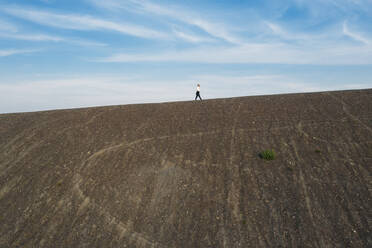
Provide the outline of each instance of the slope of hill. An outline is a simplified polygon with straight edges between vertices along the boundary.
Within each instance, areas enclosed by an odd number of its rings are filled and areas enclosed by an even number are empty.
[[[371,195],[372,135],[372,90],[347,91],[248,97],[189,102],[116,106],[0,115],[0,247],[372,247],[372,201]],[[257,154],[266,149],[274,149],[277,155],[274,161],[261,160]]]

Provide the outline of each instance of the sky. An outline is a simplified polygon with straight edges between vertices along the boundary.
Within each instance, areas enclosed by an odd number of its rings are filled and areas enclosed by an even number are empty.
[[[201,84],[201,96],[206,99],[242,96],[372,88],[372,0],[203,0],[174,1],[163,0],[0,0],[0,113],[24,112],[57,109],[126,104],[194,100],[197,82]]]

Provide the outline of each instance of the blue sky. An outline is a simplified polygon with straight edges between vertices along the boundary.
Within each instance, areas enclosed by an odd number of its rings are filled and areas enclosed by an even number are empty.
[[[372,88],[372,0],[283,0],[279,1],[197,0],[179,1],[149,0],[0,0],[0,113],[19,112],[106,105],[189,100],[193,99],[197,82],[201,84],[201,95],[205,98],[213,98],[270,94]]]

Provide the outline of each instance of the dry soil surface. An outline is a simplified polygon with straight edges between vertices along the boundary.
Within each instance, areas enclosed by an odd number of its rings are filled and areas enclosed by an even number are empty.
[[[0,115],[0,247],[220,247],[372,247],[372,201],[371,197],[372,183],[372,90],[332,92],[263,96],[170,103],[117,106]],[[265,161],[257,155],[265,149],[272,149],[277,153],[274,161]]]

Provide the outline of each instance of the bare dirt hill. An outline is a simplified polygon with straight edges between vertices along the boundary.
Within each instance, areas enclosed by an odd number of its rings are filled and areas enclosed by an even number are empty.
[[[190,102],[118,106],[0,115],[0,247],[372,247],[372,241],[372,176],[372,90],[331,92],[248,97]],[[274,149],[277,155],[274,161],[265,161],[257,155],[264,149]]]

